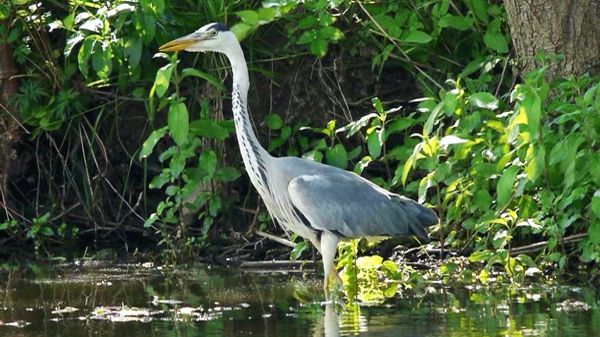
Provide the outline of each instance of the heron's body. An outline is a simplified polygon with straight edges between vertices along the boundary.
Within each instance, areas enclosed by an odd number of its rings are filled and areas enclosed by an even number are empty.
[[[329,276],[334,269],[333,264],[339,240],[369,236],[393,236],[416,235],[428,243],[429,238],[424,228],[439,223],[435,212],[409,199],[381,188],[356,174],[334,167],[301,158],[291,157],[271,157],[256,139],[247,109],[247,94],[249,86],[249,76],[243,52],[234,35],[223,24],[210,24],[189,35],[162,45],[161,50],[215,51],[224,53],[231,63],[233,72],[233,88],[232,95],[234,119],[237,137],[244,164],[252,183],[258,191],[272,216],[283,228],[311,241],[323,256],[326,295]]]

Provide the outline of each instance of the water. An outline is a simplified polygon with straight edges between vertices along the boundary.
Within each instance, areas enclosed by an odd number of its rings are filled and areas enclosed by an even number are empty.
[[[18,277],[14,275],[1,274],[0,305],[0,336],[144,336],[275,336],[279,337],[308,336],[472,336],[600,336],[600,314],[598,294],[592,289],[560,286],[542,287],[481,287],[469,289],[463,286],[447,288],[433,284],[428,289],[417,292],[408,291],[380,305],[350,305],[340,308],[323,305],[317,301],[301,302],[295,296],[322,298],[320,282],[299,276],[276,274],[250,274],[240,270],[214,270],[199,267],[192,270],[165,269],[136,266],[72,266],[52,272],[43,277]]]

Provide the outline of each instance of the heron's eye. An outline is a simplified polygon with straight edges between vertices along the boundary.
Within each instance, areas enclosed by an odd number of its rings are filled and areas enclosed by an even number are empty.
[[[211,30],[209,34],[212,36],[216,36],[218,33],[217,31],[213,29],[214,30]]]

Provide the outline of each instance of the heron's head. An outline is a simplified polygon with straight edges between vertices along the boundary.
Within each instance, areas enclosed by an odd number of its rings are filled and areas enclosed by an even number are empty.
[[[158,48],[162,52],[168,52],[184,50],[192,52],[205,52],[209,51],[225,53],[231,48],[239,44],[235,35],[222,23],[212,23],[204,26],[190,34],[168,42]]]

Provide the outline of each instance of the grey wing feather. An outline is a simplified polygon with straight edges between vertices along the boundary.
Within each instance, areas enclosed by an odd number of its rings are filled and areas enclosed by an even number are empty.
[[[439,223],[436,213],[412,200],[385,190],[357,175],[343,170],[319,164],[318,169],[311,170],[306,174],[297,176],[290,180],[288,187],[290,198],[295,207],[309,220],[314,229],[335,232],[344,237],[351,238],[355,237],[389,235],[395,236],[416,235],[428,242],[429,238],[424,228]]]

